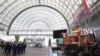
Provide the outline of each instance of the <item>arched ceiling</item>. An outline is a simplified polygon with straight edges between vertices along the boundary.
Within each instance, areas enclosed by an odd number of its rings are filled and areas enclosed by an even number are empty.
[[[57,28],[53,26],[57,26],[59,30],[60,28],[65,29],[65,27],[67,28],[66,29],[70,28],[69,25],[70,24],[73,22],[72,13],[76,12],[75,11],[81,3],[81,0],[0,0],[0,27],[4,27],[5,30],[8,30],[9,33],[9,30],[13,30],[14,27],[15,30],[22,29],[29,30],[33,29],[32,26],[36,26],[34,27],[37,28],[41,27],[41,30],[43,27],[43,29],[45,28],[50,30],[50,29],[54,30]],[[89,5],[93,4],[96,0],[88,0],[86,1],[90,4]],[[38,25],[38,26],[32,24],[34,23]],[[28,9],[29,7],[34,7],[29,9]],[[66,26],[62,26],[66,24],[68,26]],[[58,22],[58,24],[55,23]],[[36,7],[33,6],[38,6]],[[27,27],[24,26],[26,25]],[[60,26],[57,25],[62,25]],[[47,7],[44,7],[45,6]],[[31,19],[33,20],[30,20]],[[35,19],[37,20],[34,20]],[[60,22],[62,23],[59,23]],[[28,24],[25,24],[26,23]],[[41,23],[43,24],[40,24]]]
[[[12,29],[19,30],[17,29],[22,30],[36,30],[37,28],[41,28],[41,30],[56,30],[57,28],[60,29],[67,29],[67,25],[65,24],[67,24],[65,19],[57,12],[54,10],[50,8],[45,6],[46,7],[42,6],[35,6],[37,7],[33,7],[29,9],[28,9],[22,13],[20,14],[19,15],[14,21],[15,22],[11,25],[11,29],[9,30],[14,30]],[[20,25],[20,29],[19,27]]]

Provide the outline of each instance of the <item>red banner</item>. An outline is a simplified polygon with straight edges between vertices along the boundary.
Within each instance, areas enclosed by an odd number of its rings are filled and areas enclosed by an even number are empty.
[[[87,0],[82,0],[82,2],[79,6],[77,10],[76,10],[74,14],[72,14],[73,18],[73,19],[75,22],[80,21],[78,20],[82,18],[86,15],[89,14],[89,7],[86,1]]]
[[[81,6],[84,7],[84,14],[88,14],[89,12],[89,5],[88,5],[86,0],[82,0],[82,2]]]

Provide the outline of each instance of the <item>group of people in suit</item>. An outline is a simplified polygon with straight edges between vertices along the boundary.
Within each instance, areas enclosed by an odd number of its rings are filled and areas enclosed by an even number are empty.
[[[13,56],[20,55],[24,53],[25,53],[26,45],[26,43],[24,42],[18,42],[20,43],[16,42],[12,43],[14,42],[7,42],[1,41],[0,46],[2,51],[5,55],[9,55],[12,54]]]

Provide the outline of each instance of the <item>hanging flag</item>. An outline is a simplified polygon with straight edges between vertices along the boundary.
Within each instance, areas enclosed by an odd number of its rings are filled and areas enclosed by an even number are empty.
[[[89,12],[89,6],[86,0],[82,0],[81,6],[85,9],[82,10],[84,10],[84,14],[88,14]]]
[[[82,18],[86,15],[89,14],[90,10],[89,12],[89,7],[86,0],[82,0],[82,2],[79,6],[77,10],[74,11],[76,12],[72,14],[73,18],[73,19],[75,22],[79,22],[81,19]]]

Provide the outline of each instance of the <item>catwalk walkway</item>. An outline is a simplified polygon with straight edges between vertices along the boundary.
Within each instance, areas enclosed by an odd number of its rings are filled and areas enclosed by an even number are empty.
[[[21,55],[16,55],[19,56],[47,56],[48,52],[48,48],[26,48],[26,53]],[[0,49],[0,56],[5,56],[4,53],[3,55]],[[11,54],[10,56],[12,56]]]

